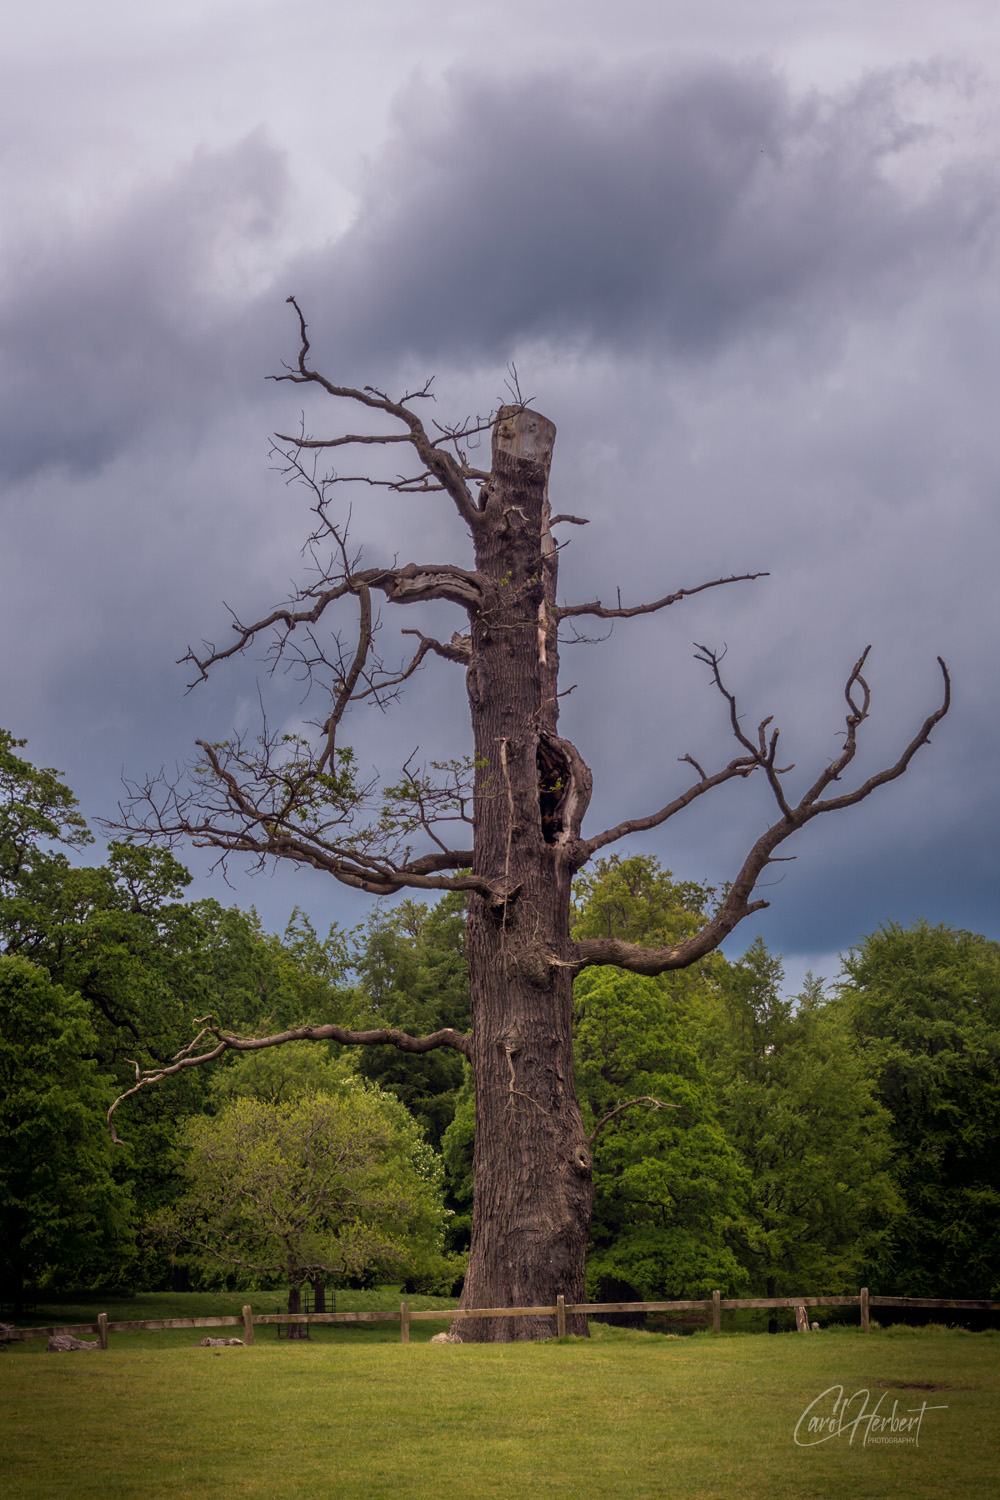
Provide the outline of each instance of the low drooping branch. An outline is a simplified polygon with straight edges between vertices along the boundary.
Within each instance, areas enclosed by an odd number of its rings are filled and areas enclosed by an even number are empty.
[[[732,775],[748,775],[758,767],[766,776],[782,816],[756,840],[718,912],[699,932],[675,946],[653,949],[611,938],[589,939],[571,944],[571,967],[576,973],[588,966],[608,964],[650,976],[688,966],[714,950],[745,917],[768,906],[768,901],[750,899],[760,874],[776,859],[774,851],[796,831],[821,814],[859,804],[877,788],[903,775],[917,750],[929,742],[931,732],[950,707],[950,677],[944,661],[938,658],[944,682],[942,705],[929,715],[895,762],[846,793],[824,798],[823,793],[844,774],[857,753],[857,731],[869,714],[871,692],[862,672],[870,647],[865,650],[850,674],[844,691],[848,707],[844,745],[840,754],[826,766],[794,806],[786,796],[781,778],[795,768],[776,766],[778,730],[768,731],[770,718],[761,721],[755,742],[742,729],[734,695],[723,685],[720,654],[699,646],[700,658],[710,666],[716,686],[728,703],[733,733],[748,754],[713,778],[707,777],[651,819],[629,821],[590,842],[592,850],[641,827],[653,827],[705,790]]]
[[[591,1133],[587,1138],[587,1144],[592,1145],[600,1131],[616,1116],[634,1106],[643,1105],[651,1109],[676,1108],[680,1106],[660,1100],[652,1096],[639,1096],[619,1104],[598,1121]]]
[[[450,1047],[469,1059],[472,1045],[466,1035],[451,1028],[443,1028],[429,1035],[417,1037],[396,1029],[349,1030],[331,1023],[293,1028],[268,1037],[240,1037],[212,1023],[210,1017],[201,1017],[195,1023],[202,1028],[198,1035],[165,1066],[145,1070],[133,1059],[127,1059],[135,1069],[136,1083],[115,1099],[108,1112],[108,1121],[114,1143],[121,1144],[112,1119],[120,1104],[137,1093],[187,1069],[213,1063],[228,1051],[245,1052],[256,1051],[299,1040],[333,1041],[346,1046],[388,1045],[407,1053],[420,1054],[442,1047]],[[195,1051],[209,1035],[217,1044],[202,1052]]]

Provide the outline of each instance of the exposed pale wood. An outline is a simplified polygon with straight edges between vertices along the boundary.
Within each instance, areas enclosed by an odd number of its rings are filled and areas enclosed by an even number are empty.
[[[557,1335],[560,1339],[566,1336],[566,1308],[565,1299],[563,1294],[558,1294],[556,1306],[557,1328]]]
[[[401,1344],[408,1344],[410,1340],[409,1313],[409,1304],[404,1300],[400,1305],[399,1319],[400,1321],[400,1340]]]
[[[799,1302],[795,1307],[796,1330],[801,1333],[806,1333],[810,1332],[810,1325],[805,1305]]]
[[[713,1331],[716,1335],[721,1333],[721,1292],[717,1289],[712,1294]]]
[[[254,1322],[251,1305],[244,1305],[242,1309],[242,1314],[244,1330],[244,1343],[251,1346],[254,1342]]]
[[[98,1328],[98,1336],[99,1348],[106,1351],[108,1347],[108,1322],[106,1313],[100,1313],[97,1320]]]
[[[860,1309],[860,1321],[861,1331],[866,1334],[868,1333],[870,1328],[869,1317],[869,1292],[867,1286],[861,1289],[859,1297]]]

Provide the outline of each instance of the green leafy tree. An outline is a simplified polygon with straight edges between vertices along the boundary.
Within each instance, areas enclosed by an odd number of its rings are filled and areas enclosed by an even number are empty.
[[[337,1055],[333,1048],[297,1042],[277,1050],[267,1049],[245,1054],[229,1066],[218,1070],[211,1077],[208,1113],[216,1113],[237,1098],[249,1098],[274,1107],[313,1093],[339,1096],[359,1083],[351,1054]],[[404,1111],[394,1110],[394,1118],[405,1122],[403,1126],[416,1143],[419,1137],[414,1121]],[[392,1111],[396,1101],[381,1094],[382,1107]]]
[[[853,1030],[875,1079],[877,1094],[891,1118],[895,1173],[906,1209],[895,1227],[891,1260],[872,1270],[873,1287],[913,1296],[996,1297],[1000,1292],[1000,1040],[1000,945],[979,935],[919,921],[907,929],[890,923],[864,939],[845,959],[845,999]]]
[[[54,859],[66,858],[49,850],[51,843],[75,848],[90,842],[92,837],[82,816],[77,809],[77,799],[59,778],[60,773],[52,768],[37,768],[16,754],[27,742],[17,739],[8,731],[0,729],[0,899],[7,900],[31,880],[32,874]]]
[[[128,1191],[114,1181],[105,1117],[113,1091],[89,1056],[95,1041],[84,1001],[51,982],[47,972],[20,956],[0,955],[0,1294],[19,1312],[27,1287],[68,1280],[77,1286],[115,1273],[127,1259],[130,1247]]]
[[[577,877],[573,886],[573,936],[575,941],[619,936],[622,941],[658,947],[681,943],[702,929],[717,901],[718,891],[709,885],[691,881],[679,881],[652,856],[615,854],[596,861],[592,870]],[[698,963],[665,977],[670,986],[701,984],[719,960],[714,954],[708,954]]]
[[[466,1066],[462,1085],[457,1094],[453,1116],[443,1135],[441,1153],[444,1165],[449,1204],[454,1210],[446,1231],[447,1242],[452,1250],[461,1251],[468,1249],[470,1243],[474,1192],[474,1149],[476,1124],[474,1078],[471,1068]]]
[[[280,1049],[251,1052],[214,1074],[210,1092],[210,1111],[244,1097],[276,1107],[313,1094],[341,1097],[362,1092],[369,1097],[392,1128],[422,1180],[440,1197],[445,1187],[446,1172],[441,1158],[428,1141],[421,1125],[391,1091],[385,1091],[356,1072],[355,1055],[329,1044],[325,1047],[293,1042]],[[450,1292],[464,1271],[464,1256],[453,1252],[466,1248],[452,1233],[453,1213],[448,1209],[443,1224],[447,1253],[418,1244],[405,1278],[410,1291]],[[312,1275],[316,1311],[325,1311],[325,1275]],[[377,1277],[379,1268],[375,1266],[364,1272],[347,1272],[349,1283],[369,1285]]]
[[[465,897],[451,892],[433,905],[404,901],[387,913],[376,913],[361,931],[351,959],[358,986],[359,1005],[366,1011],[366,1024],[394,1027],[416,1036],[444,1028],[465,1030],[470,1023],[468,977],[465,953]],[[431,1143],[438,1149],[454,1115],[463,1079],[463,1058],[451,1049],[437,1049],[412,1057],[388,1048],[365,1048],[356,1059],[359,1072],[399,1098],[422,1125]]]
[[[587,1271],[588,1292],[596,1301],[703,1296],[716,1287],[736,1289],[744,1275],[725,1238],[739,1209],[740,1165],[718,1121],[712,1087],[695,1042],[699,1020],[686,996],[670,994],[662,981],[616,971],[603,970],[582,976],[575,986],[577,1085],[594,1159],[595,1196]],[[637,1097],[636,1107],[621,1107]]]
[[[323,942],[302,915],[295,912],[283,939],[263,931],[256,914],[227,910],[214,901],[185,902],[190,874],[168,851],[112,842],[103,866],[72,864],[64,851],[92,842],[73,795],[53,769],[39,769],[16,753],[23,743],[0,730],[0,947],[44,967],[55,984],[82,997],[88,1018],[86,1053],[122,1092],[135,1081],[135,1069],[163,1066],[190,1040],[193,1018],[209,1014],[234,1026],[279,1030],[296,1020],[353,1019],[354,994],[346,981],[347,944],[335,930]],[[114,1175],[128,1190],[138,1222],[171,1200],[179,1188],[171,1154],[178,1119],[206,1109],[209,1078],[189,1070],[178,1079],[172,1097],[146,1091],[135,1100],[125,1143],[113,1159]],[[163,1260],[139,1244],[131,1275],[153,1285],[167,1273]]]
[[[444,1220],[440,1165],[400,1105],[338,1072],[335,1092],[305,1092],[276,1102],[253,1096],[261,1087],[272,1090],[261,1071],[251,1068],[216,1115],[189,1118],[178,1135],[185,1192],[153,1222],[154,1232],[204,1268],[234,1272],[245,1286],[280,1275],[290,1285],[289,1311],[298,1311],[302,1285],[332,1276],[360,1278],[399,1277],[418,1273],[440,1255]]]
[[[721,1029],[711,1041],[724,1127],[746,1170],[747,1193],[736,1247],[751,1276],[754,1291],[768,1295],[802,1293],[837,1294],[857,1287],[864,1266],[880,1263],[901,1205],[892,1178],[888,1114],[876,1098],[865,1061],[854,1041],[841,1003],[823,997],[821,982],[812,980],[797,1004],[781,996],[782,965],[758,940],[740,961],[719,971],[722,998]]]
[[[717,1287],[736,1288],[744,1275],[725,1239],[739,1205],[740,1167],[719,1123],[712,1086],[697,1044],[715,1000],[714,973],[720,960],[712,957],[681,971],[652,978],[606,968],[585,971],[574,984],[574,1045],[577,1086],[594,1162],[594,1205],[587,1268],[588,1293],[604,1301],[698,1295]],[[611,856],[574,884],[575,940],[619,933],[627,941],[659,946],[680,942],[702,927],[716,892],[700,883],[678,881],[651,856]],[[646,1101],[628,1108],[627,1100]]]

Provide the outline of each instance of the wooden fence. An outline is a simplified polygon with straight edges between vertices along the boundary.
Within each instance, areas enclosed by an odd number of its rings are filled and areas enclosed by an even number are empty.
[[[68,1334],[75,1337],[96,1333],[100,1349],[107,1349],[110,1333],[241,1327],[246,1345],[254,1342],[254,1328],[264,1325],[319,1324],[399,1321],[401,1343],[408,1343],[412,1321],[454,1321],[468,1318],[555,1317],[557,1337],[566,1336],[566,1315],[687,1311],[712,1312],[714,1333],[721,1333],[721,1313],[729,1310],[795,1308],[798,1330],[809,1331],[807,1309],[821,1307],[858,1307],[862,1332],[870,1332],[870,1307],[999,1311],[1000,1302],[974,1299],[936,1299],[871,1295],[866,1287],[857,1294],[841,1296],[801,1296],[762,1298],[723,1298],[718,1290],[708,1299],[582,1304],[568,1303],[559,1295],[556,1304],[510,1308],[412,1310],[404,1300],[397,1310],[294,1314],[286,1313],[254,1314],[250,1305],[243,1306],[242,1315],[109,1322],[105,1313],[99,1314],[96,1322],[13,1329],[3,1335],[9,1341]]]

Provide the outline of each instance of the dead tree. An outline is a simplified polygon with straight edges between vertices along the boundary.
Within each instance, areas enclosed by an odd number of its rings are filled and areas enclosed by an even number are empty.
[[[787,839],[815,817],[857,804],[903,773],[949,706],[949,679],[943,661],[944,696],[892,766],[843,791],[870,700],[863,655],[848,675],[844,746],[796,802],[786,794],[788,766],[778,765],[778,732],[767,718],[748,735],[714,650],[698,648],[728,712],[737,754],[709,770],[686,755],[692,778],[684,791],[659,809],[588,836],[581,830],[591,795],[591,773],[576,747],[558,734],[560,626],[584,618],[615,620],[658,612],[693,594],[739,580],[724,577],[636,606],[557,602],[558,526],[578,518],[550,514],[548,480],[555,430],[551,422],[519,401],[503,406],[489,422],[429,430],[415,410],[427,387],[395,400],[379,390],[336,385],[312,368],[305,320],[292,298],[299,319],[301,344],[297,363],[275,379],[308,386],[377,418],[384,431],[278,438],[285,473],[312,486],[316,526],[310,545],[317,575],[285,604],[251,625],[235,621],[232,645],[188,653],[200,681],[216,664],[267,638],[275,660],[296,660],[330,699],[314,739],[203,742],[195,776],[185,783],[147,782],[129,816],[133,830],[153,839],[179,839],[264,862],[276,857],[308,864],[373,895],[460,890],[468,893],[467,951],[473,1019],[469,1036],[445,1029],[423,1038],[392,1030],[351,1031],[332,1025],[305,1026],[270,1037],[239,1038],[207,1019],[198,1038],[167,1067],[137,1073],[136,1090],[220,1056],[307,1037],[354,1045],[390,1045],[412,1053],[448,1046],[462,1053],[473,1067],[477,1113],[472,1243],[462,1306],[491,1307],[581,1301],[592,1192],[591,1157],[574,1087],[571,1021],[573,977],[588,965],[610,964],[648,976],[689,965],[716,948],[743,918],[769,904],[753,897],[756,883]],[[674,947],[651,949],[611,938],[570,940],[571,879],[595,853],[631,835],[656,828],[723,783],[752,776],[766,779],[778,814],[745,856],[720,907],[700,932]],[[475,567],[433,562],[362,568],[332,510],[335,479],[318,480],[311,465],[318,452],[396,445],[415,462],[409,475],[390,480],[353,476],[406,493],[439,493],[473,536]],[[430,654],[464,669],[475,745],[468,775],[458,762],[431,776],[407,765],[396,787],[360,783],[353,755],[337,736],[349,704],[392,697]],[[449,600],[465,619],[446,642],[409,630],[417,642],[409,661],[391,671],[376,654],[372,602],[379,597],[396,606],[424,600]],[[552,1318],[464,1321],[464,1339],[509,1340],[552,1335]],[[328,611],[352,605],[358,622],[349,642],[327,631]],[[469,465],[469,439],[489,428],[493,458],[488,472]],[[570,1331],[586,1333],[585,1319],[577,1317]]]

